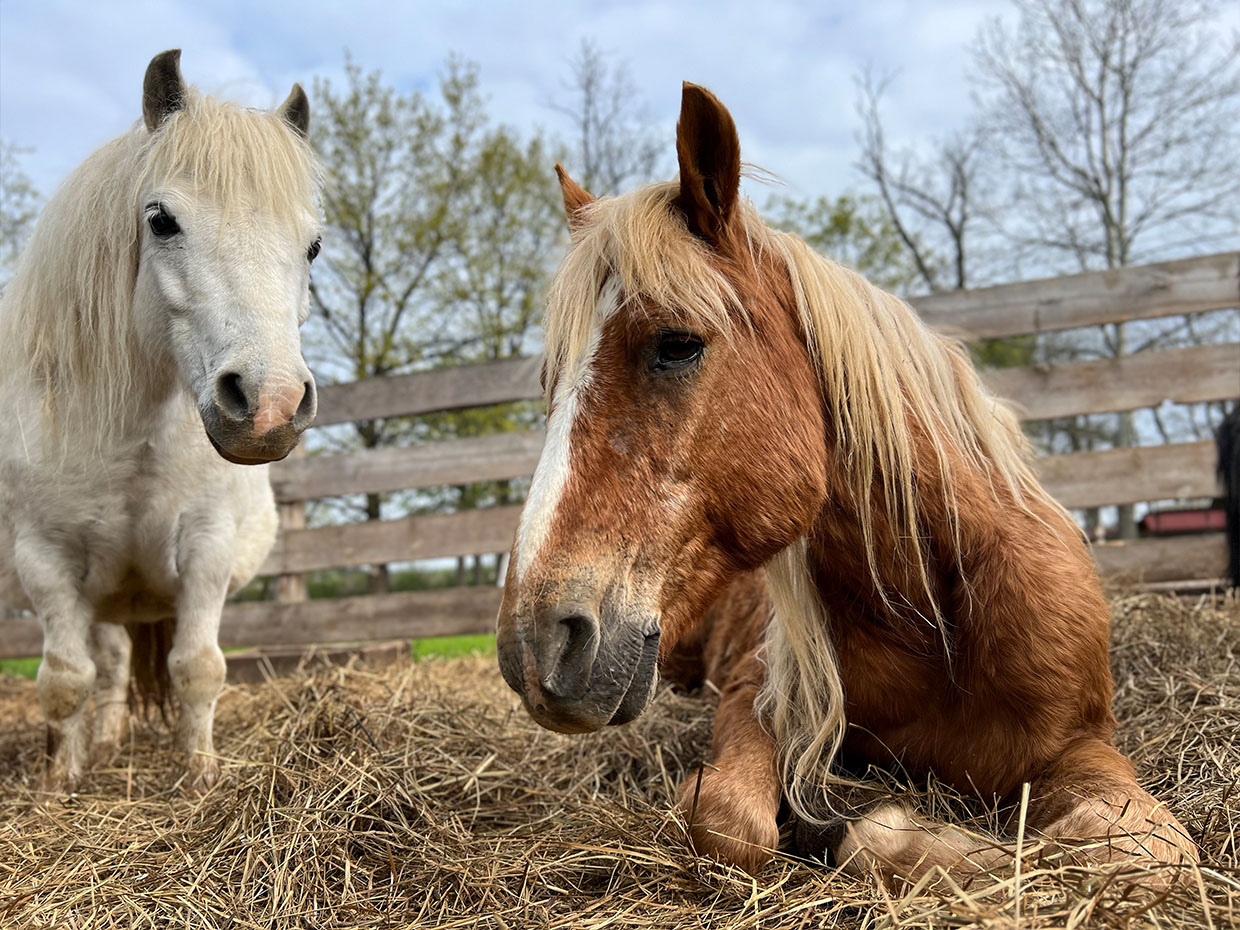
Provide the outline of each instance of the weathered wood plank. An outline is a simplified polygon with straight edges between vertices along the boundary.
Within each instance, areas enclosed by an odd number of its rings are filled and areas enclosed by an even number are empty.
[[[1197,442],[1042,457],[1038,461],[1038,470],[1043,484],[1053,497],[1066,507],[1086,507],[1145,502],[1181,498],[1213,497],[1216,493],[1214,447],[1211,441]]]
[[[519,505],[374,522],[285,531],[261,570],[262,574],[285,574],[371,563],[381,563],[502,551],[510,547],[520,511]],[[1178,498],[1212,497],[1215,493],[1213,446],[1208,440],[1199,442],[1043,457],[1039,462],[1039,473],[1048,491],[1067,507],[1101,506]]]
[[[911,301],[930,326],[971,340],[1044,332],[1116,322],[1236,307],[1240,302],[1240,252],[1229,252],[1169,262],[1022,282],[917,298]]]
[[[349,641],[368,641],[493,632],[503,590],[490,586],[481,586],[342,598],[312,600],[296,605],[283,605],[269,602],[234,604],[226,609],[221,628],[221,643],[225,646],[297,645]]]
[[[269,602],[232,604],[226,607],[219,640],[224,647],[353,642],[492,632],[503,591],[489,586],[305,601],[294,605]],[[1221,577],[1225,563],[1225,542],[1221,533],[1094,545],[1093,555],[1103,577],[1122,577],[1148,583]],[[0,659],[40,655],[41,634],[36,620],[25,617],[0,621]]]
[[[450,367],[405,375],[371,379],[337,385],[324,385],[319,390],[316,426],[395,416],[454,410],[542,397],[539,382],[540,358],[532,357],[474,365]]]
[[[6,618],[0,613],[0,658],[23,658],[42,655],[42,632],[38,623],[33,617],[24,616],[12,618]]]
[[[365,564],[396,562],[504,551],[510,548],[521,511],[520,505],[463,511],[458,513],[417,516],[400,519],[287,531],[282,534],[275,548],[260,569],[260,574],[285,574]]]
[[[1097,544],[1092,547],[1093,556],[1101,574],[1109,578],[1124,578],[1139,582],[1159,582],[1222,577],[1225,573],[1226,563],[1225,537],[1220,533],[1187,536],[1139,539],[1130,541]]]
[[[1150,352],[1117,360],[1088,361],[1053,367],[1005,369],[982,374],[991,391],[1016,403],[1022,420],[1139,409],[1164,402],[1189,403],[1229,399],[1240,395],[1240,342]],[[544,437],[541,429],[514,433],[445,441],[422,446],[362,451],[343,455],[288,459],[272,466],[272,481],[278,500],[289,501],[355,493],[377,493],[414,488],[521,477],[533,474]]]
[[[537,463],[544,438],[542,429],[487,436],[448,440],[413,447],[370,450],[341,455],[288,459],[273,466],[271,473],[273,488],[279,500],[309,499],[353,493],[376,493],[433,486],[506,479],[531,475]]]
[[[1017,283],[915,298],[912,302],[930,325],[967,339],[991,338],[1233,307],[1240,305],[1240,253],[1231,252],[1177,261]],[[320,387],[316,426],[401,415],[408,415],[541,398],[538,358],[527,358],[464,366]]]
[[[327,599],[314,599],[299,603],[251,602],[230,604],[225,607],[219,641],[223,648],[385,640],[493,632],[503,590],[490,586],[483,586]],[[0,620],[0,658],[18,658],[42,654],[42,636],[37,622],[31,617]]]
[[[371,669],[385,668],[400,663],[408,663],[411,659],[409,643],[405,640],[395,642],[377,643],[357,643],[334,645],[302,645],[269,647],[226,654],[227,680],[231,684],[264,682],[270,676],[289,676],[300,668],[319,669],[331,666],[343,666],[356,660]]]
[[[1017,404],[1021,419],[1027,421],[1086,414],[1133,410],[1157,406],[1167,399],[1176,403],[1192,403],[1230,399],[1240,396],[1240,342],[1147,352],[1112,360],[1078,362],[1055,366],[1006,369],[983,372],[982,377],[992,392]]]

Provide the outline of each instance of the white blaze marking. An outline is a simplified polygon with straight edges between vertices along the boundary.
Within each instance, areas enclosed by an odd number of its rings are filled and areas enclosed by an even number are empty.
[[[554,407],[548,419],[545,442],[522,513],[517,533],[517,582],[521,581],[548,537],[562,495],[571,473],[571,439],[581,397],[592,380],[592,368],[604,321],[618,309],[620,294],[619,280],[613,276],[605,282],[600,292],[593,329],[588,346],[569,372],[562,376],[557,387]]]

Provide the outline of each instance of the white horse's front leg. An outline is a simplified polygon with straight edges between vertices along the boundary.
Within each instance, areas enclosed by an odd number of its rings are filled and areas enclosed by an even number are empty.
[[[114,760],[124,739],[128,708],[128,690],[132,644],[128,630],[122,624],[97,622],[92,625],[90,642],[92,656],[96,667],[95,698],[95,714],[91,750],[92,763],[107,765]]]
[[[63,548],[34,533],[20,533],[15,540],[14,557],[19,578],[39,618],[43,633],[43,657],[37,676],[37,687],[47,729],[47,765],[42,782],[42,792],[59,795],[75,790],[85,768],[87,753],[86,707],[97,673],[87,644],[94,611],[80,590],[80,580],[86,573],[84,551],[75,561]]]
[[[225,679],[226,665],[218,640],[222,608],[227,594],[235,532],[230,528],[211,525],[188,529],[183,533],[178,555],[181,583],[173,645],[168,657],[168,668],[173,689],[179,700],[178,746],[186,755],[187,787],[191,790],[202,790],[210,787],[218,778],[219,762],[214,753],[212,730],[215,707]]]

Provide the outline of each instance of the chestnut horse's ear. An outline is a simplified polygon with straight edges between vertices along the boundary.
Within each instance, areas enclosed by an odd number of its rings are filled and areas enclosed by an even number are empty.
[[[739,141],[734,122],[729,112],[711,92],[700,86],[685,81],[682,92],[682,106],[677,126],[677,149],[680,177],[680,192],[675,202],[684,211],[690,231],[717,246],[723,239],[739,195],[741,161]]]
[[[565,209],[570,229],[576,229],[580,224],[579,212],[581,208],[595,201],[595,197],[586,191],[571,178],[558,162],[555,166],[556,174],[560,184]]]
[[[142,108],[145,125],[152,132],[156,131],[168,116],[184,106],[186,89],[179,65],[181,49],[173,49],[158,54],[149,63],[144,79]]]

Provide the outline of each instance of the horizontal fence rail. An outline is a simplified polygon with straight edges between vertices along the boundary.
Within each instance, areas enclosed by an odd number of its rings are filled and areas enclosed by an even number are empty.
[[[1175,261],[1015,283],[916,298],[911,301],[929,325],[969,340],[1014,336],[1236,307],[1240,293],[1240,252],[1232,252]]]
[[[510,547],[521,509],[515,505],[317,528],[286,530],[261,570],[261,574],[285,574],[351,566],[504,551]],[[1211,497],[1215,492],[1213,443],[1200,442],[1042,457],[1037,463],[1042,480],[1049,493],[1067,507],[1099,506],[1171,499]],[[510,452],[497,451],[497,458],[512,461],[529,454],[528,434],[513,434],[504,438],[513,440]],[[393,487],[406,488],[418,487],[417,468],[394,477]],[[483,480],[466,471],[459,476],[460,482]]]
[[[220,634],[221,647],[303,645],[336,642],[357,642],[492,632],[503,591],[491,586],[312,600],[293,604],[266,602],[230,604],[226,607]],[[1221,533],[1101,544],[1093,547],[1094,556],[1103,575],[1140,582],[1158,582],[1191,579],[1202,565],[1222,564],[1225,556]],[[38,655],[41,649],[41,634],[36,620],[25,617],[4,621],[5,635],[0,644],[0,658]]]
[[[271,467],[272,484],[281,509],[282,532],[260,573],[279,577],[277,602],[234,603],[227,606],[220,638],[224,646],[264,646],[363,641],[491,631],[502,592],[489,586],[306,600],[305,572],[508,551],[521,507],[503,506],[364,523],[305,528],[305,501],[529,477],[536,466],[544,437],[541,428],[525,431],[331,455],[294,456]],[[911,302],[931,326],[969,341],[1240,307],[1240,251],[1183,260],[918,298]],[[1162,404],[1222,401],[1240,397],[1240,342],[1148,351],[1120,358],[987,371],[981,374],[991,392],[1011,402],[1024,422],[1136,410]],[[1048,491],[1066,507],[1080,508],[1183,499],[1209,499],[1217,493],[1213,443],[1201,441],[1040,457],[1037,468]],[[317,427],[542,399],[539,359],[525,358],[320,387]],[[1221,533],[1098,544],[1092,549],[1101,573],[1147,583],[1218,579],[1225,563]],[[40,652],[38,627],[30,617],[1,622],[0,658]]]

